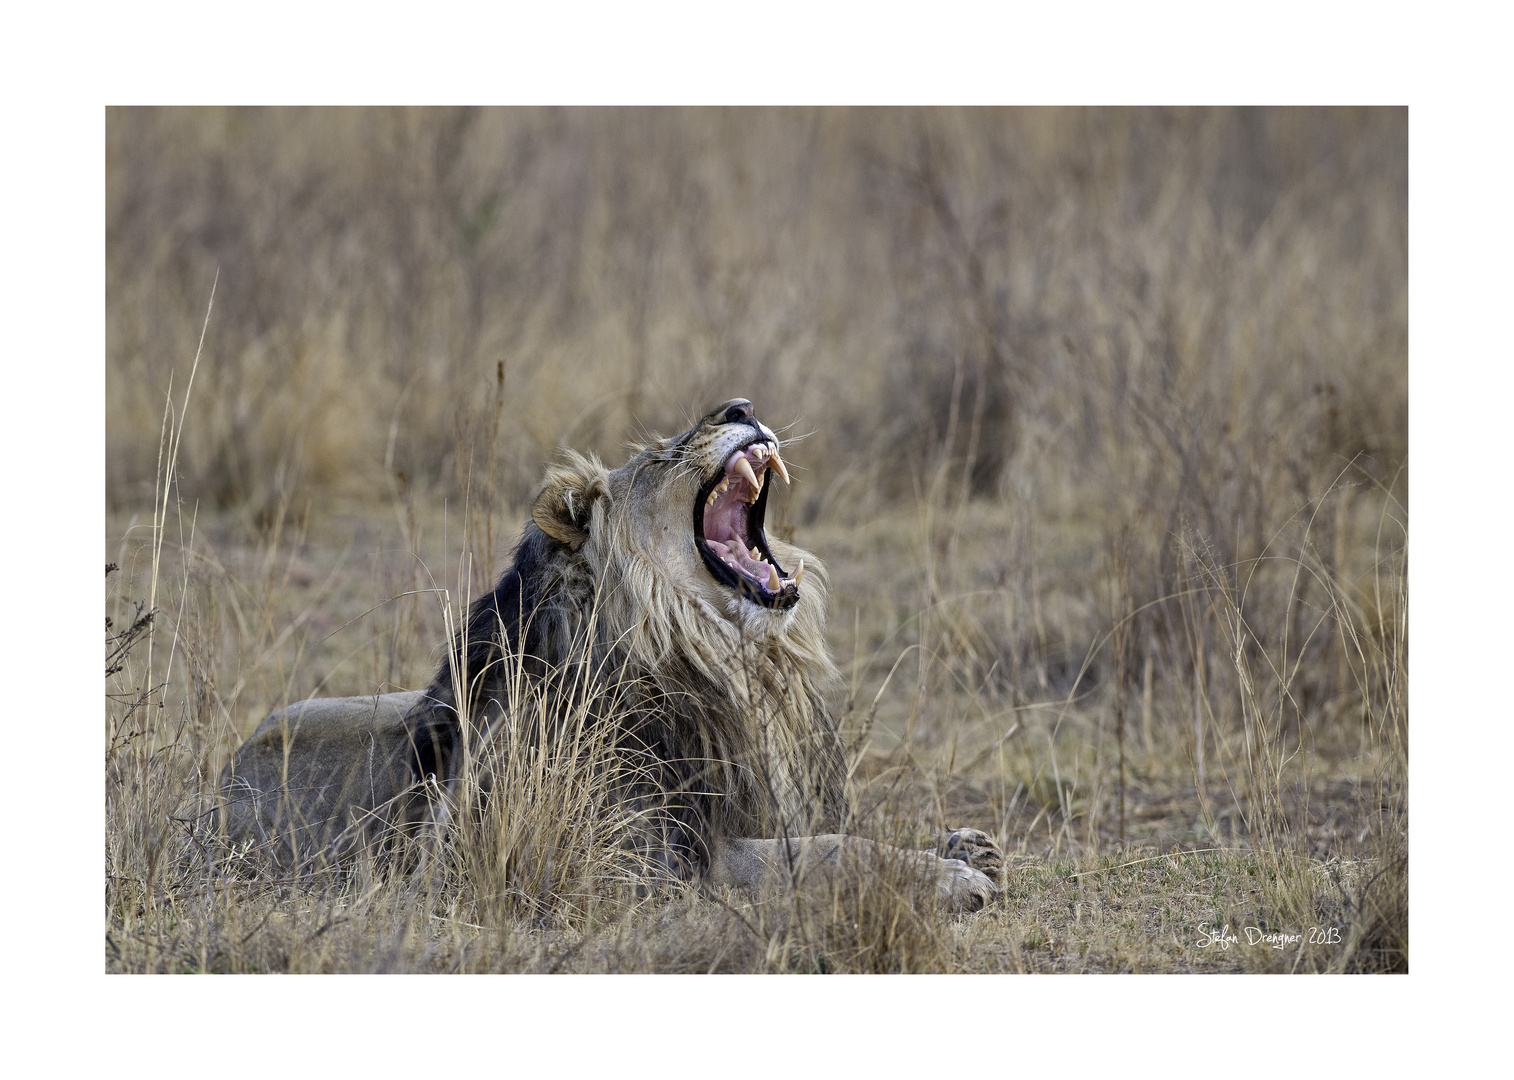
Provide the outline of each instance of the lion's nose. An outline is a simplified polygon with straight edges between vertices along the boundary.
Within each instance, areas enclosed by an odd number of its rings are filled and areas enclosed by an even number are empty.
[[[735,423],[750,422],[755,419],[753,404],[748,399],[734,399],[724,404],[719,411],[723,412],[723,423]]]

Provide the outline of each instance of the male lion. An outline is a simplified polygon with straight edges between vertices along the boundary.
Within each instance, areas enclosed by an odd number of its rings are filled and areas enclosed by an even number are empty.
[[[442,820],[467,741],[498,731],[522,682],[561,708],[588,701],[597,723],[612,724],[616,758],[627,765],[619,796],[640,810],[642,849],[671,876],[748,889],[799,882],[843,865],[892,863],[954,910],[976,909],[995,893],[1000,853],[988,836],[966,828],[949,833],[938,851],[907,851],[837,832],[848,825],[849,807],[843,750],[825,695],[840,681],[824,636],[827,574],[815,556],[765,534],[763,527],[770,477],[788,478],[776,435],[756,419],[750,401],[725,402],[681,435],[652,442],[616,471],[580,454],[550,468],[510,567],[493,592],[477,601],[426,692],[300,702],[265,719],[221,775],[230,838],[258,844],[286,864],[339,855],[388,828]]]

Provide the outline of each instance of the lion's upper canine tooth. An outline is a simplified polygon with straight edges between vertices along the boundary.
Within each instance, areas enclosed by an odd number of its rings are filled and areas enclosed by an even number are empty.
[[[792,580],[797,588],[801,584],[804,568],[804,564],[801,558],[796,566]]]
[[[769,565],[769,574],[767,586],[770,592],[779,592],[780,582],[779,576],[775,567]]]
[[[735,469],[754,489],[758,487],[758,482],[757,477],[748,459],[743,455],[736,459]]]
[[[770,462],[771,466],[775,468],[786,485],[790,485],[790,478],[776,446],[774,446],[771,451]]]

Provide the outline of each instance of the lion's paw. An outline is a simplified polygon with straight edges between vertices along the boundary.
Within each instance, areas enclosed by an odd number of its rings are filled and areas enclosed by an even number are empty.
[[[1004,864],[1003,853],[993,838],[981,831],[969,828],[962,828],[943,832],[939,837],[935,852],[942,859],[960,861],[996,880],[1001,876]]]
[[[999,887],[989,876],[957,859],[937,859],[937,895],[944,908],[954,912],[972,912],[982,908],[999,893]]]

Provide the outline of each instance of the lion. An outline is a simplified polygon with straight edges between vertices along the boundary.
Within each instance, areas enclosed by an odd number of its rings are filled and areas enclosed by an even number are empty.
[[[643,812],[639,843],[657,871],[675,879],[751,891],[788,886],[870,860],[900,866],[949,910],[976,910],[996,894],[1002,855],[989,837],[972,829],[950,830],[933,850],[906,850],[849,834],[853,814],[843,742],[828,701],[841,681],[825,637],[828,571],[817,557],[764,531],[771,478],[789,479],[777,435],[757,419],[750,400],[726,401],[680,435],[650,441],[617,470],[572,451],[547,473],[511,563],[492,592],[476,600],[426,691],[298,702],[266,718],[221,774],[225,829],[234,842],[262,847],[285,865],[342,856],[391,828],[445,824],[450,792],[470,740],[498,731],[521,680],[558,705],[590,701],[598,723],[612,724],[617,758],[627,766],[619,794]]]

